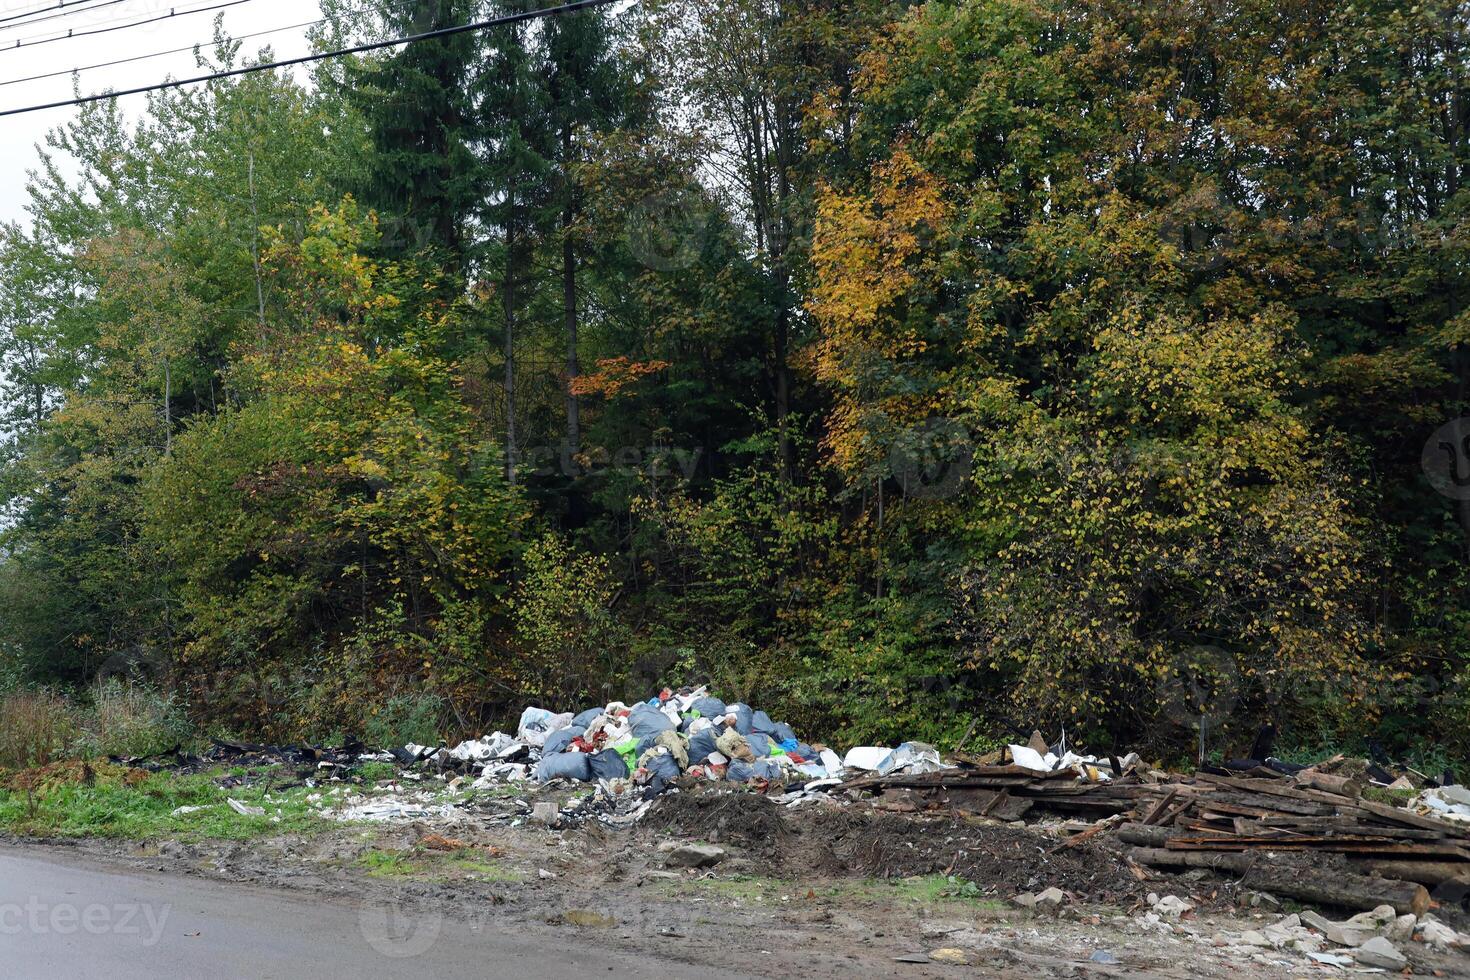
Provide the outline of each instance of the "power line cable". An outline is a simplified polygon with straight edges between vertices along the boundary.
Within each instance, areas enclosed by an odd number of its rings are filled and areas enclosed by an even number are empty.
[[[85,31],[70,31],[66,34],[21,39],[0,48],[0,54],[27,47],[32,47],[64,40],[118,31],[174,18],[236,6],[249,2],[251,0],[227,0],[229,1],[208,6],[183,10],[170,9],[169,13],[151,18],[114,26]]]
[[[201,41],[187,46],[95,64],[14,79],[0,80],[0,87],[26,82],[63,76],[196,50],[214,41]],[[233,41],[242,41],[305,27],[317,26],[327,21],[323,19],[289,25],[278,28],[223,38],[226,42]]]
[[[62,2],[28,10],[16,12],[0,18],[0,23],[5,23],[30,17],[39,14],[49,14],[53,17],[64,15],[56,12],[64,10],[68,13],[76,13],[95,8],[84,6],[95,2],[95,0],[70,0],[70,2]],[[118,3],[125,0],[105,0],[100,6],[108,6]],[[84,10],[73,10],[69,8],[84,7]]]
[[[331,58],[377,50],[504,25],[541,19],[614,3],[620,0],[577,0],[573,2],[544,9],[519,12],[468,24],[448,27],[394,39],[365,43],[341,49],[246,66],[219,72],[53,102],[0,111],[0,117],[85,104],[137,94],[174,88],[284,67],[316,62]],[[230,6],[247,0],[233,0],[220,6]]]
[[[103,2],[75,9],[80,4],[63,4],[66,9],[46,8],[25,14],[15,14],[0,18],[0,24],[11,24],[1,30],[8,30],[56,19],[85,13],[127,2],[129,0],[103,0]],[[33,19],[25,19],[37,14],[47,14]],[[21,21],[21,23],[10,23],[14,21]]]

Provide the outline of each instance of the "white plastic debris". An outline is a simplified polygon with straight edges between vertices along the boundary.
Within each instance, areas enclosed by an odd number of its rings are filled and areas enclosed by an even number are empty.
[[[491,735],[479,739],[462,742],[450,750],[450,754],[455,760],[480,762],[502,757],[509,752],[517,751],[521,745],[512,737],[500,732],[496,732]]]
[[[903,772],[916,774],[937,771],[948,767],[941,760],[938,752],[933,746],[918,742],[905,742],[887,755],[875,768],[878,773],[885,775],[895,772]]]
[[[228,805],[237,813],[244,816],[265,816],[265,810],[261,807],[250,805],[230,797],[227,801]]]
[[[434,804],[412,797],[395,797],[367,801],[347,806],[337,810],[325,812],[324,816],[344,821],[386,821],[411,820],[431,818],[451,822],[465,816],[460,809],[450,804]]]
[[[842,760],[842,767],[852,769],[871,771],[877,770],[883,761],[891,754],[892,750],[887,748],[874,746],[864,746],[851,748]]]
[[[1453,821],[1470,823],[1470,790],[1462,786],[1453,785],[1425,790],[1409,803],[1412,809]]]
[[[1035,771],[1049,772],[1055,769],[1060,761],[1057,756],[1049,752],[1044,756],[1035,750],[1023,745],[1009,745],[1008,749],[1012,760],[1015,765]]]

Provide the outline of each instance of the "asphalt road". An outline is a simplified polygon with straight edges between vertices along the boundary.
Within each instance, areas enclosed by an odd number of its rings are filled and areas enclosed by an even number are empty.
[[[491,918],[413,914],[369,901],[360,905],[338,904],[317,896],[176,876],[99,869],[27,851],[0,849],[0,976],[10,980],[247,980],[400,980],[404,978],[503,980],[560,980],[571,977],[734,977],[719,971],[595,946],[595,931],[533,936],[511,931]]]

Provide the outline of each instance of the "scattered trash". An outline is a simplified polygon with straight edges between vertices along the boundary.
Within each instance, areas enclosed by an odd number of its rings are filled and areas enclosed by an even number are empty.
[[[232,798],[228,798],[226,802],[237,813],[243,816],[264,816],[265,812],[264,808],[257,806],[247,804]]]
[[[1410,807],[1422,813],[1429,813],[1448,820],[1470,823],[1470,789],[1456,785],[1425,789],[1409,803]]]
[[[1343,967],[1353,966],[1354,960],[1350,957],[1336,954],[1319,952],[1307,952],[1306,956],[1312,961],[1330,966]]]

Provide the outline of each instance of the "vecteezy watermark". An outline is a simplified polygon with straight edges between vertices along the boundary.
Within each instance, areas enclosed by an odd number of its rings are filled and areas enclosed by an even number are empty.
[[[438,941],[444,926],[444,916],[436,911],[409,908],[406,902],[389,898],[370,901],[360,907],[358,920],[360,935],[378,953],[388,958],[404,959],[423,955]]]
[[[706,244],[708,210],[703,200],[692,192],[665,191],[649,195],[637,203],[630,211],[626,225],[628,246],[633,257],[650,269],[665,272],[682,270],[692,266],[699,258]]]
[[[1460,417],[1443,424],[1426,440],[1421,453],[1421,467],[1431,485],[1442,495],[1455,500],[1470,500],[1470,417]]]
[[[517,453],[517,467],[521,472],[540,477],[547,477],[559,473],[565,477],[578,478],[602,471],[643,472],[651,479],[678,477],[688,482],[693,479],[703,456],[703,447],[625,446],[614,449],[597,448],[573,454],[564,447],[541,445],[525,448]]]
[[[945,499],[959,492],[973,467],[974,447],[967,429],[956,420],[935,416],[920,424],[900,431],[889,447],[888,458],[890,471],[906,496],[926,500]]]
[[[1233,656],[1215,646],[1200,645],[1189,647],[1179,652],[1166,664],[1158,685],[1158,699],[1164,716],[1179,727],[1199,729],[1202,757],[1208,731],[1229,718],[1239,702],[1242,691],[1241,674]]]
[[[0,935],[77,935],[138,937],[145,946],[155,946],[160,940],[171,910],[168,904],[157,906],[146,903],[93,903],[82,905],[71,903],[47,903],[34,896],[23,903],[0,902]]]

